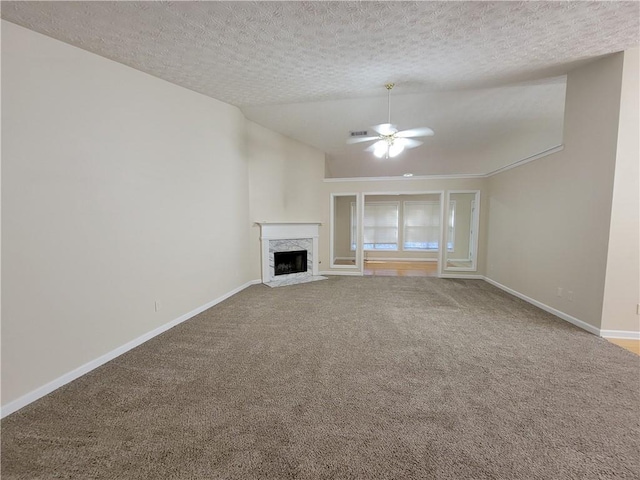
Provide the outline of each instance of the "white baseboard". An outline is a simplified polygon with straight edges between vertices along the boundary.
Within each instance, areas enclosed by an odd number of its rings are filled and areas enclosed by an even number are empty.
[[[399,257],[395,258],[391,257],[369,257],[364,259],[365,262],[385,261],[396,262],[436,262],[439,260],[436,258],[407,258]]]
[[[484,280],[500,289],[544,310],[568,322],[593,334],[600,336],[601,332],[599,328],[593,326],[583,321],[565,313],[527,296],[501,284],[485,276]]]
[[[467,274],[461,273],[457,274],[449,273],[443,273],[437,276],[440,278],[457,279],[476,279],[485,280],[485,277],[483,275],[473,274]]]
[[[602,337],[616,339],[625,339],[640,340],[640,331],[634,331],[612,330],[600,330],[600,334]]]
[[[331,270],[327,271],[322,271],[321,270],[320,275],[334,276],[363,276],[362,272],[358,271],[346,271]]]
[[[100,366],[162,333],[210,308],[245,289],[249,286],[262,283],[260,279],[250,281],[212,301],[193,310],[83,365],[1,407],[0,418],[3,418]],[[502,290],[538,307],[593,334],[608,338],[640,339],[640,332],[634,331],[608,330],[601,330],[587,323],[511,289],[487,277],[480,275],[464,275],[442,274],[440,278],[451,278],[482,279]],[[361,272],[322,271],[321,275],[363,276]]]
[[[212,301],[193,310],[141,336],[136,338],[117,348],[73,370],[1,407],[0,418],[3,418],[74,380],[130,350],[204,311],[210,308],[250,286],[256,284],[260,284],[262,280],[252,280]]]

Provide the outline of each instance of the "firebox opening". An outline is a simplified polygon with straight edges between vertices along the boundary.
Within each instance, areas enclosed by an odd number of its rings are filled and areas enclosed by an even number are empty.
[[[300,251],[274,252],[274,276],[296,273],[305,272],[307,271],[307,250],[302,250]]]

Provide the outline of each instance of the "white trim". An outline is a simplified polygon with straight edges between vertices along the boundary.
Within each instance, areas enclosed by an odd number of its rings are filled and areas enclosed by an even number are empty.
[[[78,378],[164,332],[210,308],[245,289],[249,286],[262,283],[260,279],[250,281],[215,299],[177,318],[138,337],[111,351],[61,376],[5,405],[1,409],[0,418],[3,418],[12,413],[39,399],[72,381]]]
[[[600,336],[605,338],[620,339],[625,339],[640,340],[640,331],[634,331],[612,330],[600,330]]]
[[[443,273],[438,276],[439,278],[452,279],[474,279],[485,280],[485,277],[483,275],[475,274],[471,274],[467,275],[463,274],[447,273]]]
[[[527,296],[521,293],[503,285],[485,276],[484,280],[498,288],[523,300],[562,319],[595,335],[601,335],[600,329],[572,316],[565,313]]]
[[[328,271],[321,271],[320,274],[321,275],[333,276],[331,275],[339,276],[363,276],[363,273],[359,271],[336,271],[330,270]]]
[[[432,195],[440,195],[444,194],[445,190],[417,190],[415,191],[372,191],[370,192],[366,191],[360,192],[365,196],[409,196]]]
[[[477,179],[488,178],[492,176],[528,163],[558,152],[564,150],[564,144],[560,144],[548,149],[521,159],[492,171],[486,173],[474,174],[452,174],[430,175],[418,175],[410,177],[399,176],[379,177],[352,177],[326,178],[322,180],[327,183],[356,182],[396,181],[434,180],[465,179]]]
[[[522,159],[505,166],[497,169],[486,174],[485,175],[486,178],[523,165],[530,162],[547,156],[558,152],[564,150],[564,146],[565,145],[561,144],[556,146],[538,153]]]
[[[263,221],[256,221],[255,224],[262,226],[262,225],[273,226],[289,226],[294,225],[292,226],[307,225],[316,225],[321,226],[323,222],[305,222],[287,221],[283,222]]]
[[[407,258],[399,257],[395,258],[389,257],[369,257],[364,261],[366,262],[384,261],[397,262],[436,262],[439,260],[436,258]]]
[[[323,181],[327,183],[358,182],[390,181],[403,181],[426,180],[464,179],[485,178],[486,174],[444,174],[442,175],[428,175],[408,177],[400,176],[374,177],[350,177],[328,178],[324,178]],[[407,194],[407,191],[402,193]]]

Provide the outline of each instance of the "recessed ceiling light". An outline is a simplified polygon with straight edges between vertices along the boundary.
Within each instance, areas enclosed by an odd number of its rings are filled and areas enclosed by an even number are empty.
[[[402,175],[405,177],[411,177],[414,175],[411,173],[406,173]]]

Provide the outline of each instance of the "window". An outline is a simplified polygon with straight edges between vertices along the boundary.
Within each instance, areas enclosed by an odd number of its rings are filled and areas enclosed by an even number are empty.
[[[399,202],[371,202],[365,203],[363,228],[364,230],[364,244],[363,246],[365,250],[398,250],[398,230]]]
[[[440,203],[436,201],[405,201],[403,205],[404,209],[403,250],[437,251],[439,247],[440,227]]]
[[[403,251],[438,251],[440,235],[440,203],[436,201],[404,201],[403,206]],[[367,202],[364,208],[364,250],[375,250],[398,251],[399,222],[399,202]],[[455,222],[455,201],[451,201],[449,210],[448,239],[447,247],[448,251],[453,252],[455,234],[454,228]],[[355,251],[357,246],[357,219],[356,202],[351,202],[351,224],[350,241],[351,251]]]

